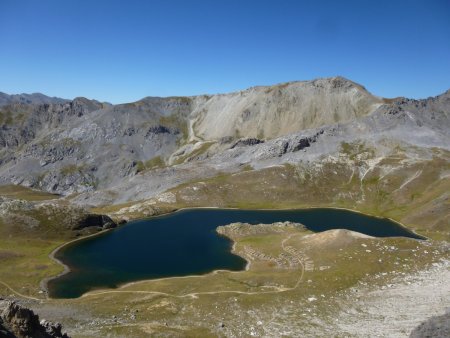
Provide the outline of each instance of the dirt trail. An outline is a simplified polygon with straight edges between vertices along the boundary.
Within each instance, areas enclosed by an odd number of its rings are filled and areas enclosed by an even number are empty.
[[[6,283],[2,281],[0,281],[0,284],[4,286],[16,295],[20,297],[28,299],[33,300],[41,301],[42,299],[37,298],[25,295],[19,292],[14,289],[9,285]]]

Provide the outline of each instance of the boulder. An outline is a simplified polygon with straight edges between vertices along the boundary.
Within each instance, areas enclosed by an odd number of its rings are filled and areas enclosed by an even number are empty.
[[[44,320],[39,321],[39,316],[29,309],[13,301],[0,300],[0,337],[7,337],[30,338],[68,338],[67,334],[62,332],[62,325],[59,323],[55,323]]]

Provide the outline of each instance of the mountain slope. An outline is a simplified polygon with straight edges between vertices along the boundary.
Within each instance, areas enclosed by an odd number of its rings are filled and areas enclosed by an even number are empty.
[[[9,116],[0,123],[0,182],[18,184],[60,194],[84,193],[76,198],[79,203],[108,204],[150,198],[181,183],[195,179],[215,176],[223,172],[238,172],[244,163],[260,169],[273,165],[314,161],[340,151],[342,142],[366,142],[382,153],[403,143],[426,148],[438,147],[449,148],[449,92],[437,97],[419,101],[406,99],[385,100],[372,95],[361,86],[342,77],[288,83],[267,87],[255,87],[241,92],[208,96],[159,98],[148,97],[134,103],[111,105],[79,97],[71,102],[44,104],[10,104],[0,107],[0,115]]]
[[[215,95],[205,102],[200,103],[192,113],[194,120],[193,128],[196,135],[205,140],[216,140],[222,137],[230,136],[262,138],[269,139],[305,129],[314,128],[333,123],[344,122],[367,115],[375,110],[383,101],[367,92],[363,87],[341,77],[321,79],[312,81],[294,82],[265,87],[255,87],[241,92],[223,95]]]

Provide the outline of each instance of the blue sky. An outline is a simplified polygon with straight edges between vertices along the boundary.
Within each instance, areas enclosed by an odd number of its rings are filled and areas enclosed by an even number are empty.
[[[146,96],[191,95],[234,91],[252,86],[341,75],[362,84],[374,94],[386,97],[404,96],[418,98],[437,95],[450,88],[450,0],[406,1],[294,1],[196,0],[124,1],[44,0],[38,1],[0,0],[0,91],[8,93],[37,92],[67,98],[82,96],[117,103],[134,101]]]

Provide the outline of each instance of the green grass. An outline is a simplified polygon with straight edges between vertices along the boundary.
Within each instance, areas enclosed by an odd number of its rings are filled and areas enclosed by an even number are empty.
[[[13,123],[13,119],[12,114],[10,111],[0,111],[0,124],[2,124],[9,125]]]
[[[8,295],[12,292],[1,283],[6,283],[17,292],[28,296],[41,298],[45,297],[40,291],[39,283],[42,279],[56,275],[62,271],[63,267],[50,259],[49,254],[57,247],[67,241],[73,239],[78,235],[89,234],[91,229],[77,231],[71,230],[86,214],[86,210],[67,206],[65,201],[60,201],[57,196],[18,186],[0,186],[0,196],[6,197],[13,200],[7,208],[3,209],[0,215],[0,283],[0,295]],[[43,205],[35,204],[43,201],[50,202]],[[24,203],[17,200],[25,200],[29,202]]]
[[[243,166],[241,170],[244,171],[249,171],[254,170],[254,169],[251,164],[247,164]]]
[[[161,156],[157,156],[145,162],[145,167],[150,169],[163,167],[165,166],[165,162],[164,160]]]
[[[350,160],[355,160],[358,156],[365,155],[365,157],[370,156],[368,157],[373,157],[374,153],[374,151],[362,143],[355,142],[351,143],[343,142],[341,144],[341,150],[343,153],[348,155]]]
[[[160,156],[157,156],[144,162],[142,161],[138,161],[136,165],[136,171],[137,173],[152,169],[164,167],[165,165],[164,159]]]
[[[144,165],[143,161],[138,161],[136,164],[136,171],[137,173],[142,172],[146,169],[145,167],[145,163]]]
[[[7,259],[0,259],[0,281],[9,285],[16,291],[22,294],[33,297],[44,298],[43,294],[39,293],[40,289],[39,285],[42,280],[47,277],[54,276],[63,271],[63,267],[50,259],[47,255],[64,242],[63,240],[56,241],[52,241],[29,238],[9,238],[9,241],[0,240],[0,252],[6,252],[10,253],[12,257]],[[0,294],[5,295],[11,294],[11,290],[0,284]]]
[[[35,190],[21,186],[13,185],[4,185],[0,187],[0,196],[13,199],[20,199],[30,201],[41,201],[55,199],[59,198],[59,195],[51,194],[46,192]]]

